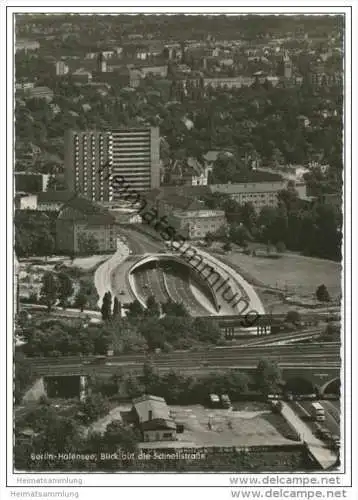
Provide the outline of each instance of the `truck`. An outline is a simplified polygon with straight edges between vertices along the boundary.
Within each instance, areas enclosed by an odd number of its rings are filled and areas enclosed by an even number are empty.
[[[312,417],[315,421],[320,422],[325,421],[325,411],[322,405],[318,402],[312,402],[311,407],[311,413]]]

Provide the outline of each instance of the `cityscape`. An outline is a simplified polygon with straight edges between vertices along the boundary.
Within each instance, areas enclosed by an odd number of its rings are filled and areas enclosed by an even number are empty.
[[[343,462],[344,432],[341,347],[344,336],[341,309],[343,199],[344,15],[174,15],[36,13],[15,15],[14,80],[14,309],[14,472],[236,472],[339,472]]]

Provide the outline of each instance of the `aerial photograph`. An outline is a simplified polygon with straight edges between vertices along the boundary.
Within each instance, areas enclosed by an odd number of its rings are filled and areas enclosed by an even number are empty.
[[[13,301],[13,472],[143,473],[257,473],[338,472],[344,462],[344,390],[341,397],[344,327],[341,311],[345,292],[342,286],[344,173],[343,165],[344,65],[345,15],[171,14],[30,13],[14,14],[13,106],[14,110],[13,216],[14,232]]]

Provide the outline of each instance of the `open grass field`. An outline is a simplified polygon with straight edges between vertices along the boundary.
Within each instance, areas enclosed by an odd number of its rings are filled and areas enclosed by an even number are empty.
[[[221,258],[229,264],[231,263],[235,266],[237,270],[242,272],[242,276],[256,286],[264,286],[278,288],[286,291],[286,292],[308,297],[313,295],[320,284],[325,284],[332,298],[338,297],[341,291],[341,264],[336,262],[287,253],[276,259],[249,256],[238,252],[233,252]]]

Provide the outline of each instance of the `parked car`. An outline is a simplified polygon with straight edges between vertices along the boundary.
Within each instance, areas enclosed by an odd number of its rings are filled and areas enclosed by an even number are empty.
[[[272,401],[271,402],[271,408],[272,412],[277,414],[281,413],[282,409],[282,401],[278,400],[274,400]]]
[[[209,395],[209,405],[212,407],[219,408],[221,405],[220,399],[218,395],[213,393]]]
[[[231,401],[228,395],[229,394],[222,394],[221,397],[221,403],[224,408],[231,408],[232,404],[231,405]]]
[[[338,451],[340,450],[340,438],[337,436],[332,436],[332,441],[331,443],[333,450]]]

